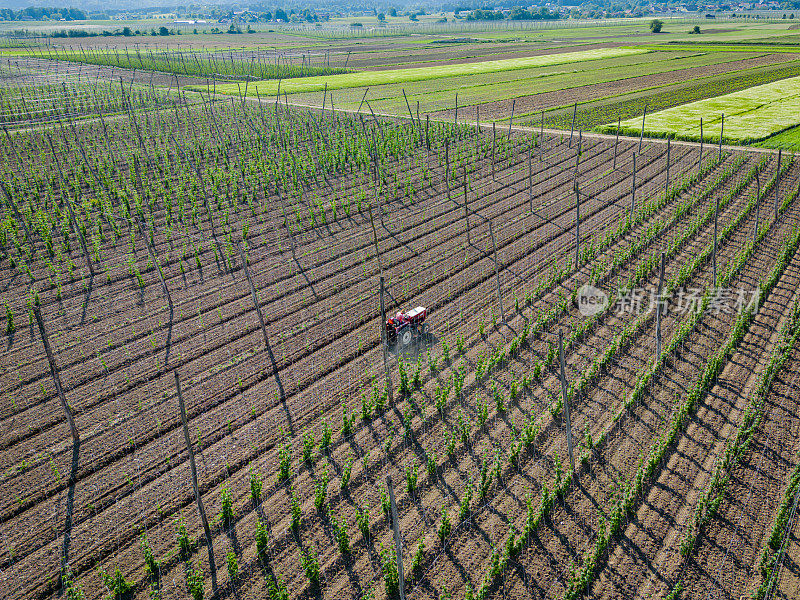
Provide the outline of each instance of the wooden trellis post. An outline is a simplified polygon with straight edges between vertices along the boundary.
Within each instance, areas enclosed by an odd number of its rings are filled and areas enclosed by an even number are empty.
[[[713,286],[716,287],[717,283],[717,248],[718,226],[719,198],[719,196],[717,195],[715,207],[714,222],[714,228],[713,251],[712,259],[713,269]]]
[[[512,128],[513,118],[515,110],[515,102],[516,98],[512,99],[512,109],[509,123],[508,136],[510,139]]]
[[[779,186],[781,170],[782,160],[782,149],[779,149],[778,156],[778,161],[776,169],[775,189],[774,200],[774,208],[775,218],[777,221],[779,209]]]
[[[569,142],[568,147],[571,148],[572,143],[575,124],[576,118],[577,104],[577,100],[574,104],[572,120],[571,121],[571,125]]]
[[[661,320],[662,304],[661,299],[665,268],[665,253],[662,251],[660,258],[659,285],[658,283],[656,302],[656,344],[657,348],[656,357],[656,361],[660,358],[661,354],[662,341],[661,326]]]
[[[635,202],[636,180],[636,153],[632,153],[633,163],[632,179],[631,194],[631,205],[630,212],[631,220],[633,220],[633,216],[635,211]]]
[[[388,394],[389,402],[393,404],[393,389],[392,382],[389,371],[388,360],[388,339],[386,331],[386,315],[384,299],[385,285],[385,279],[381,274],[380,279],[380,295],[381,325],[381,336],[383,352],[383,359],[385,379],[385,384]]]
[[[480,131],[479,110],[479,106],[480,105],[476,104],[476,137],[479,135]]]
[[[454,122],[454,126],[457,126],[458,106],[458,95],[456,92],[455,97],[455,103]]]
[[[753,244],[755,245],[758,236],[759,222],[759,210],[760,188],[760,180],[759,173],[760,172],[756,171],[757,192],[755,199],[755,224],[753,238]]]
[[[614,148],[613,169],[616,169],[617,158],[618,152],[618,145],[620,129],[621,121],[621,117],[618,117],[618,125],[616,131],[615,141]]]
[[[565,364],[563,344],[563,329],[559,329],[559,351],[560,375],[564,412],[566,423],[566,434],[569,458],[573,474],[575,473],[575,465],[573,453],[570,414],[567,389],[567,385],[565,371]]]
[[[638,149],[638,153],[641,154],[642,150],[643,136],[645,128],[645,122],[647,107],[645,104],[643,113],[642,124],[640,133],[640,137]]]
[[[721,119],[721,124],[720,135],[719,146],[718,161],[721,161],[722,155],[722,148],[724,132],[724,114],[722,114]]]
[[[666,169],[665,194],[665,198],[668,196],[670,179],[670,145],[672,139],[668,138],[666,160]]]
[[[542,110],[541,113],[540,140],[539,138],[540,157],[540,161],[544,160],[543,159],[543,154],[544,132],[544,110]]]
[[[698,172],[700,172],[702,166],[703,150],[704,139],[703,136],[703,120],[704,119],[700,118],[700,151],[698,163]]]
[[[493,230],[493,225],[491,220],[489,220],[490,233],[492,241],[494,258],[497,293],[501,316],[501,321],[505,323],[504,309],[502,299],[499,272],[499,266],[495,236]]]
[[[415,123],[413,114],[404,89],[402,91],[404,98],[409,114],[410,120],[412,127],[413,127]]]
[[[402,541],[399,530],[399,521],[397,513],[392,480],[391,476],[387,475],[386,480],[390,503],[390,511],[392,519],[396,553],[396,561],[398,573],[399,587],[399,592],[400,600],[405,600],[405,585],[403,565],[403,556]]]
[[[216,569],[213,548],[213,541],[199,490],[196,466],[188,428],[185,406],[182,396],[179,377],[176,369],[174,372],[175,382],[179,403],[184,437],[187,448],[189,458],[192,477],[193,489],[205,534],[209,558],[209,565],[212,576],[212,586],[215,591],[217,589],[216,574]]]
[[[38,326],[49,365],[58,396],[64,412],[75,444],[79,444],[80,440],[79,433],[75,425],[71,410],[65,398],[59,375],[59,371],[54,358],[45,329],[39,306],[38,298],[35,298],[32,304],[34,315]]]

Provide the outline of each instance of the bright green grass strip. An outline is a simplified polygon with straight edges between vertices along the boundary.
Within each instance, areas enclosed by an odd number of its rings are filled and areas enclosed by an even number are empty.
[[[620,56],[629,56],[645,53],[649,50],[612,48],[592,50],[510,59],[451,65],[443,65],[392,70],[368,71],[329,76],[307,77],[302,80],[282,81],[280,90],[289,93],[321,91],[327,86],[328,90],[436,79],[464,75],[490,73],[523,69],[540,66],[567,64]],[[249,85],[248,95],[276,95],[278,88],[278,81],[262,81]],[[239,94],[240,87],[235,85],[217,85],[216,90],[222,93]],[[205,90],[205,86],[192,86],[197,89]]]
[[[699,121],[703,117],[705,127],[703,136],[707,137],[720,127],[722,114],[725,115],[724,134],[725,140],[734,140],[745,143],[759,141],[800,123],[800,77],[793,77],[728,94],[666,109],[648,116],[645,125],[645,133],[649,135],[667,136],[672,135],[681,139],[699,139]],[[641,128],[641,122],[636,118],[622,121],[623,131],[636,134]]]
[[[800,127],[794,127],[790,129],[772,136],[754,145],[761,147],[778,149],[781,148],[794,151],[800,150]]]
[[[781,46],[769,44],[760,45],[756,44],[729,44],[725,45],[721,44],[689,44],[667,43],[669,44],[647,45],[636,46],[636,48],[661,51],[670,50],[697,52],[720,52],[724,51],[743,52],[766,51],[780,53],[796,53],[800,52],[800,46]]]

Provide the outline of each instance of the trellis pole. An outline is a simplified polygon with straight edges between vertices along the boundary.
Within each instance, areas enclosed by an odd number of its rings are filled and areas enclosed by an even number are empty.
[[[779,209],[779,184],[781,172],[782,158],[782,149],[779,149],[778,156],[778,160],[776,170],[775,188],[774,203],[774,208],[775,218],[777,221]]]
[[[566,423],[566,434],[569,458],[573,474],[575,473],[575,465],[573,453],[572,442],[571,424],[565,370],[565,364],[563,344],[563,329],[559,329],[559,351],[560,375],[564,412]]]
[[[662,251],[660,258],[659,285],[658,283],[656,302],[656,344],[657,348],[656,355],[656,360],[660,359],[662,345],[661,322],[662,305],[661,298],[665,269],[665,253]]]
[[[719,144],[719,148],[718,161],[721,161],[722,155],[722,149],[724,130],[724,114],[722,114],[721,119],[720,139]]]
[[[573,137],[574,128],[575,124],[577,107],[577,100],[574,105],[573,115],[571,125],[569,142],[568,147],[571,148]]]
[[[380,281],[380,306],[382,322],[381,320],[381,334],[383,353],[383,360],[385,379],[385,384],[388,394],[390,404],[393,403],[393,388],[388,365],[388,348],[387,350],[388,341],[386,331],[386,315],[384,299],[385,283],[385,278],[381,275],[379,279]]]
[[[399,591],[400,600],[405,600],[405,585],[403,565],[403,554],[402,541],[399,530],[399,521],[397,513],[392,480],[391,476],[387,474],[386,479],[390,503],[390,508],[395,544],[397,571],[398,569]]]
[[[700,172],[702,166],[703,150],[704,139],[703,138],[703,120],[701,116],[700,121],[700,151],[698,163],[698,172]]]
[[[615,141],[614,148],[613,169],[616,169],[618,151],[619,133],[620,133],[621,117],[618,117],[618,125],[616,131]]]
[[[641,154],[642,150],[643,136],[645,128],[645,120],[647,108],[647,104],[646,106],[645,104],[643,113],[642,124],[640,134],[640,138],[639,142],[638,153]]]
[[[509,123],[508,136],[510,139],[512,128],[513,118],[515,110],[515,104],[516,98],[512,99],[512,109]]]
[[[631,219],[632,221],[635,209],[635,202],[636,180],[636,153],[632,153],[633,163],[632,179],[631,192],[631,206],[630,211]]]

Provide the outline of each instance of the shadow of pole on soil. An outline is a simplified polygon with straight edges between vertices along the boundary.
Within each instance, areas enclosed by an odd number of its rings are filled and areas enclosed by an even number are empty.
[[[77,476],[79,456],[80,441],[78,438],[73,444],[71,471],[67,496],[66,511],[64,530],[64,537],[62,545],[61,568],[63,573],[67,572],[68,564],[68,557],[72,526],[74,505],[74,495]]]

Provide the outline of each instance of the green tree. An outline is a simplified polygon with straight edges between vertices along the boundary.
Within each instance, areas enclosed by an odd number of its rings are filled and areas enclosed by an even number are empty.
[[[656,33],[660,33],[662,30],[663,25],[663,21],[662,21],[658,19],[653,19],[650,23],[649,25],[651,32]]]

